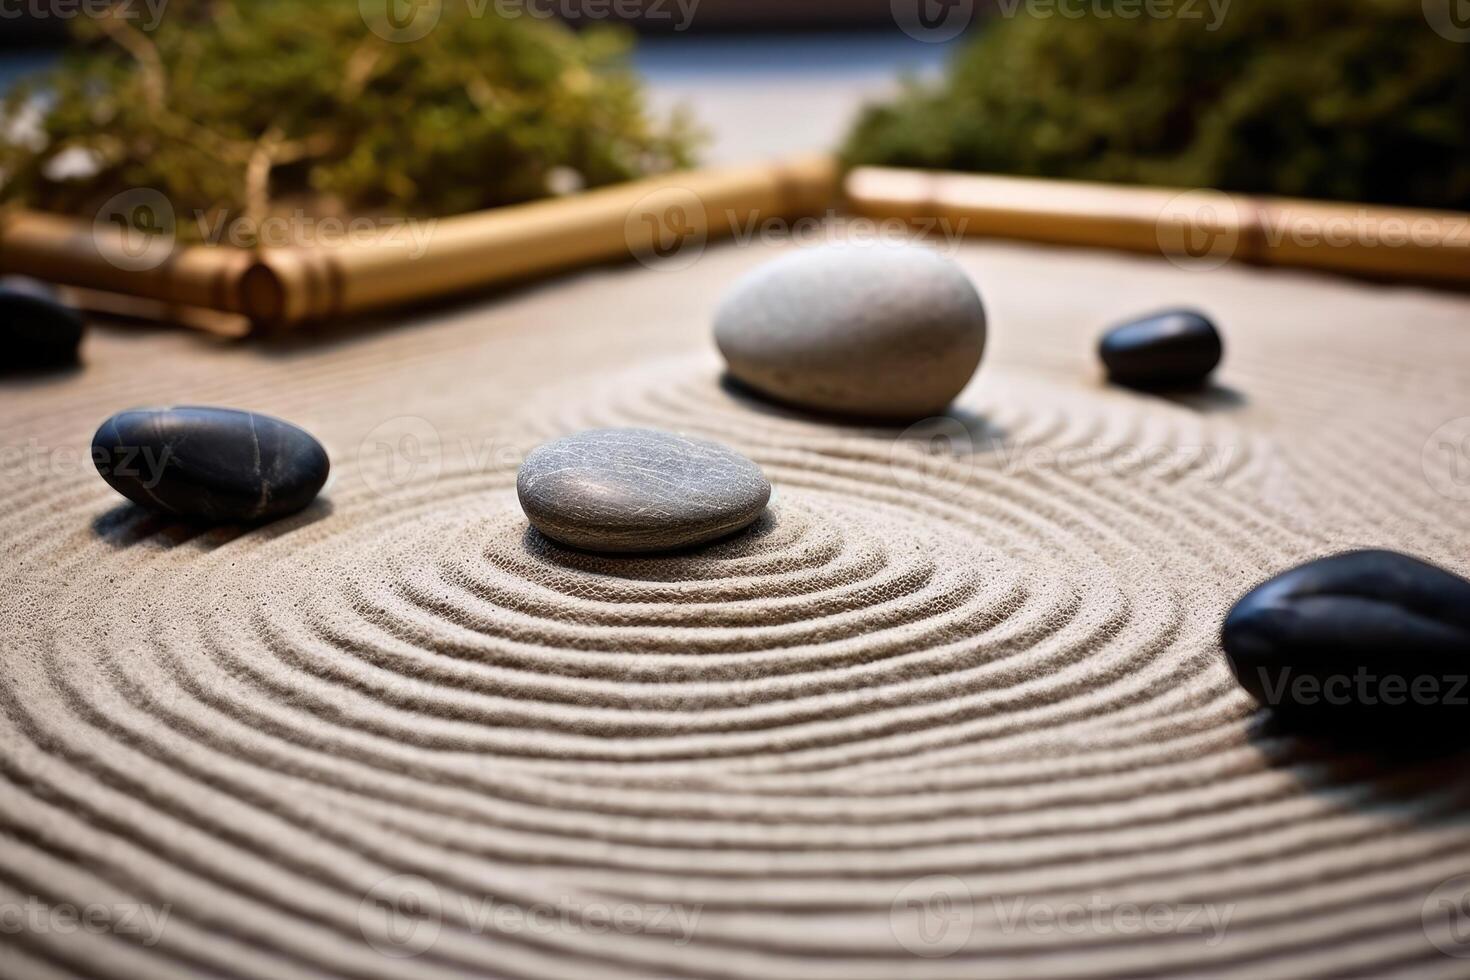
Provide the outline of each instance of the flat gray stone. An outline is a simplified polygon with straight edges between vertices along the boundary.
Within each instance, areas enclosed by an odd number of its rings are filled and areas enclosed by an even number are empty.
[[[909,420],[940,414],[968,384],[981,360],[986,337],[986,316],[980,297],[966,273],[949,259],[926,247],[837,245],[803,249],[764,265],[735,283],[719,307],[715,319],[715,339],[733,378],[767,397],[803,408],[861,417]]]
[[[544,444],[529,454],[518,472],[517,489],[521,505],[534,528],[555,541],[581,549],[609,552],[643,552],[672,550],[715,540],[745,528],[759,516],[769,500],[771,486],[756,463],[722,445],[652,429],[595,429]]]

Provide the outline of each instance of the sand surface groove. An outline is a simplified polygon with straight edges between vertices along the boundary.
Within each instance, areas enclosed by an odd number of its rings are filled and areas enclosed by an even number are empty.
[[[1077,252],[971,245],[957,257],[977,278],[993,324],[985,365],[952,414],[906,430],[835,425],[759,405],[722,384],[707,329],[718,290],[770,250],[718,248],[681,274],[632,267],[591,272],[345,340],[224,350],[175,333],[97,332],[80,373],[0,387],[0,614],[0,902],[168,907],[160,937],[30,928],[4,938],[7,976],[730,976],[815,978],[1387,975],[1464,976],[1424,930],[1424,907],[1438,884],[1470,870],[1470,787],[1463,759],[1383,761],[1288,736],[1264,724],[1228,674],[1215,637],[1230,602],[1265,575],[1348,546],[1396,547],[1470,574],[1470,457],[1444,426],[1470,414],[1470,299],[1249,269],[1190,274],[1158,262]],[[776,490],[767,514],[747,533],[686,555],[607,559],[566,550],[529,533],[513,492],[518,460],[540,441],[588,426],[654,426],[727,442],[761,464]],[[112,493],[84,457],[92,429],[113,410],[167,402],[222,404],[279,414],[317,433],[332,455],[335,476],[306,513],[259,529],[194,530],[148,516]],[[1099,380],[1094,339],[1112,321],[1182,301],[1215,315],[1228,344],[1217,387],[1188,399],[1160,399],[1109,388]],[[409,893],[425,905],[408,926],[381,910]],[[1115,911],[1164,908],[1152,927]]]

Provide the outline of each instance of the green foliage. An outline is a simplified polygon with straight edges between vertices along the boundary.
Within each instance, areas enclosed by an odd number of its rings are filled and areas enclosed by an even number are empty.
[[[646,112],[639,83],[625,63],[626,37],[608,29],[574,33],[555,21],[496,16],[496,5],[445,0],[439,25],[421,40],[394,44],[368,28],[356,3],[314,0],[171,0],[157,28],[146,32],[119,18],[75,21],[80,44],[60,69],[19,86],[0,108],[0,132],[8,133],[38,102],[45,106],[41,139],[8,138],[0,148],[5,200],[90,217],[100,203],[121,190],[145,186],[164,192],[180,215],[196,213],[266,216],[290,205],[317,213],[384,212],[432,217],[545,197],[549,178],[567,168],[591,187],[689,165],[695,137],[684,118],[657,125]],[[63,180],[52,161],[79,157],[90,158],[95,173]]]
[[[1201,19],[1086,16],[1081,19],[1018,16],[997,22],[960,50],[944,79],[933,86],[909,80],[893,103],[868,108],[847,141],[846,162],[1181,186],[1434,207],[1470,208],[1470,46],[1442,38],[1426,22],[1422,0],[1233,0],[1216,30],[1207,3],[1192,6]],[[1127,6],[1102,0],[1104,11]]]

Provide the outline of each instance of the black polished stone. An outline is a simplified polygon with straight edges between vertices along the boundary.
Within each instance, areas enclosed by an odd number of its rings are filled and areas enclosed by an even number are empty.
[[[1341,725],[1386,718],[1434,722],[1470,720],[1470,582],[1441,568],[1396,552],[1370,550],[1350,552],[1313,561],[1278,575],[1249,592],[1230,611],[1223,626],[1221,641],[1237,679],[1251,695],[1283,716]]]
[[[92,443],[93,460],[104,479],[117,491],[142,506],[171,516],[210,522],[249,522],[272,519],[298,511],[310,504],[328,478],[330,460],[317,439],[295,425],[264,415],[211,406],[127,410],[110,417],[98,430]]]
[[[1188,310],[1172,310],[1120,325],[1109,330],[1101,340],[1099,351],[1110,380],[1119,384],[1141,388],[1171,388],[1197,386],[1204,382],[1221,361],[1224,348],[1216,327],[1204,316]]]
[[[76,363],[85,323],[78,313],[60,302],[54,289],[44,283],[24,277],[13,276],[0,278],[0,372],[7,373],[51,369]]]

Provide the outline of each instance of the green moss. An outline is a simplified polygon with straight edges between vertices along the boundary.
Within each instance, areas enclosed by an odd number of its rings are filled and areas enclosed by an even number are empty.
[[[496,16],[496,6],[445,0],[439,25],[421,40],[396,44],[371,31],[353,2],[310,0],[172,0],[156,28],[148,32],[121,21],[76,21],[80,45],[60,69],[21,85],[4,100],[4,133],[39,100],[46,108],[39,140],[10,140],[0,148],[1,195],[8,201],[91,218],[100,202],[123,190],[147,186],[165,193],[180,216],[197,212],[263,215],[306,204],[313,213],[383,212],[435,217],[546,196],[549,176],[566,167],[592,187],[689,165],[696,137],[681,116],[661,125],[649,118],[638,81],[625,63],[626,35],[604,29],[574,33],[554,21]],[[95,174],[60,180],[51,161],[78,150],[94,160]]]
[[[1470,44],[1453,43],[1431,29],[1420,0],[1233,0],[1216,30],[1207,4],[1194,5],[1199,19],[1086,16],[1080,19],[1017,16],[995,22],[959,51],[943,80],[933,86],[909,81],[896,99],[865,111],[844,148],[848,164],[873,164],[1222,189],[1235,191],[1436,207],[1470,208]]]

